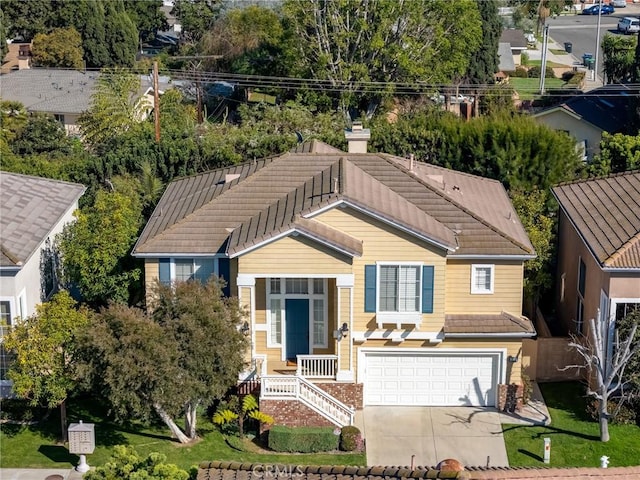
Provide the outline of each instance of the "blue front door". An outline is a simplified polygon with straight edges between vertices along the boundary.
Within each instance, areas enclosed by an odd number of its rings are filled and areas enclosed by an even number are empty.
[[[309,353],[309,299],[285,299],[285,306],[286,336],[286,358],[290,360],[295,360],[297,355]]]

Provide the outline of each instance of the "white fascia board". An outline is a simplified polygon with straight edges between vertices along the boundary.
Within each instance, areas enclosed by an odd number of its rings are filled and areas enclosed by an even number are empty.
[[[640,267],[623,268],[621,267],[604,267],[600,268],[605,272],[612,273],[639,273],[640,275]]]
[[[355,282],[355,275],[353,274],[337,274],[335,278],[336,278],[336,287],[340,288],[344,288],[353,287]]]
[[[249,274],[238,274],[236,280],[236,285],[238,288],[243,287],[254,287],[256,282],[256,278],[255,275]]]
[[[527,255],[486,255],[464,254],[460,255],[454,254],[446,257],[450,259],[489,260],[529,260],[534,259],[538,256],[533,254]]]
[[[448,246],[432,238],[425,236],[385,218],[378,215],[347,200],[342,199],[324,207],[303,216],[303,218],[312,218],[326,211],[342,205],[348,206],[364,214],[374,218],[386,224],[436,246],[442,249],[453,253],[457,248]]]
[[[0,271],[17,271],[21,270],[23,266],[1,266],[0,269]]]

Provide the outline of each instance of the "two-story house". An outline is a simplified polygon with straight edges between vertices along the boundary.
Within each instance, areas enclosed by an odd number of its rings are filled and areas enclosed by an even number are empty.
[[[175,180],[168,186],[134,249],[134,256],[145,259],[145,280],[149,292],[154,281],[168,282],[222,276],[228,283],[228,290],[246,308],[246,332],[251,339],[246,378],[261,378],[261,409],[274,415],[279,424],[331,423],[344,425],[353,421],[353,411],[366,405],[498,405],[500,385],[519,383],[522,339],[536,335],[530,320],[522,316],[523,263],[536,255],[505,191],[499,182],[391,155],[365,152],[369,131],[356,127],[347,133],[349,154],[317,141],[301,144],[296,151]]]
[[[56,235],[62,231],[65,225],[74,220],[73,212],[78,208],[78,201],[86,189],[83,185],[31,176],[4,172],[0,172],[0,341],[5,329],[10,327],[17,317],[25,318],[35,313],[37,305],[46,300],[56,291],[58,260],[54,246]],[[6,372],[12,357],[0,347],[0,387],[5,394],[10,386],[6,379]]]
[[[558,261],[558,288],[556,300],[558,318],[565,332],[585,333],[588,320],[611,317],[614,321],[623,317],[635,309],[640,309],[640,172],[636,171],[567,183],[554,187],[552,191],[560,206],[558,233],[559,240]]]

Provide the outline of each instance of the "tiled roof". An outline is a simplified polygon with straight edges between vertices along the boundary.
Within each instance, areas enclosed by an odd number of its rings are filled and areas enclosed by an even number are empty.
[[[204,462],[199,465],[197,480],[264,480],[270,478],[281,480],[385,480],[408,479],[451,479],[466,480],[470,478],[468,472],[447,472],[425,467],[419,467],[412,469],[408,467],[379,467],[323,466],[277,465],[256,464],[231,462]],[[279,472],[269,475],[264,472],[275,471]]]
[[[82,113],[89,108],[91,95],[99,72],[82,72],[73,70],[31,68],[12,72],[1,77],[2,99],[20,102],[30,111],[54,113]]]
[[[445,337],[449,334],[466,334],[470,335],[477,334],[520,334],[523,336],[531,336],[537,334],[531,321],[527,318],[510,314],[506,312],[498,314],[449,314],[445,316],[445,322],[444,329]]]
[[[607,268],[636,269],[640,268],[640,170],[600,178],[577,181],[553,187],[553,192],[561,207],[567,215],[601,266]]]
[[[640,476],[640,467],[582,468],[512,468],[508,467],[494,468],[470,468],[460,472],[447,472],[428,467],[369,467],[278,465],[227,462],[201,462],[198,468],[197,480],[380,480],[427,479],[488,480],[532,480],[536,479],[553,480],[637,480]]]
[[[19,266],[23,265],[47,236],[65,213],[80,197],[84,193],[85,187],[77,184],[24,175],[5,172],[0,172],[0,266]]]
[[[294,229],[300,218],[312,218],[319,210],[343,202],[394,226],[449,250],[452,255],[532,255],[533,249],[501,183],[421,164],[411,171],[405,159],[382,154],[347,154],[319,142],[277,157],[260,160],[176,180],[169,185],[144,230],[134,250],[134,254],[198,253],[202,254],[227,253],[232,256]]]

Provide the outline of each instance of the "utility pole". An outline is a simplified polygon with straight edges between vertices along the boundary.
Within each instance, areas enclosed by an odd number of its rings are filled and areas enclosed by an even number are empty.
[[[158,62],[154,60],[153,65],[153,78],[154,100],[154,113],[155,135],[155,139],[156,143],[160,143],[160,110],[159,91],[158,68]]]
[[[598,62],[599,57],[600,39],[601,13],[602,4],[602,0],[599,0],[598,6],[599,6],[598,14],[597,27],[596,39],[594,64],[592,76],[592,80],[595,81],[597,80]],[[603,86],[604,84],[604,77],[603,79]]]
[[[545,83],[546,63],[547,57],[548,43],[549,25],[545,24],[543,32],[543,45],[541,66],[540,77],[540,95],[544,95],[545,91]]]

